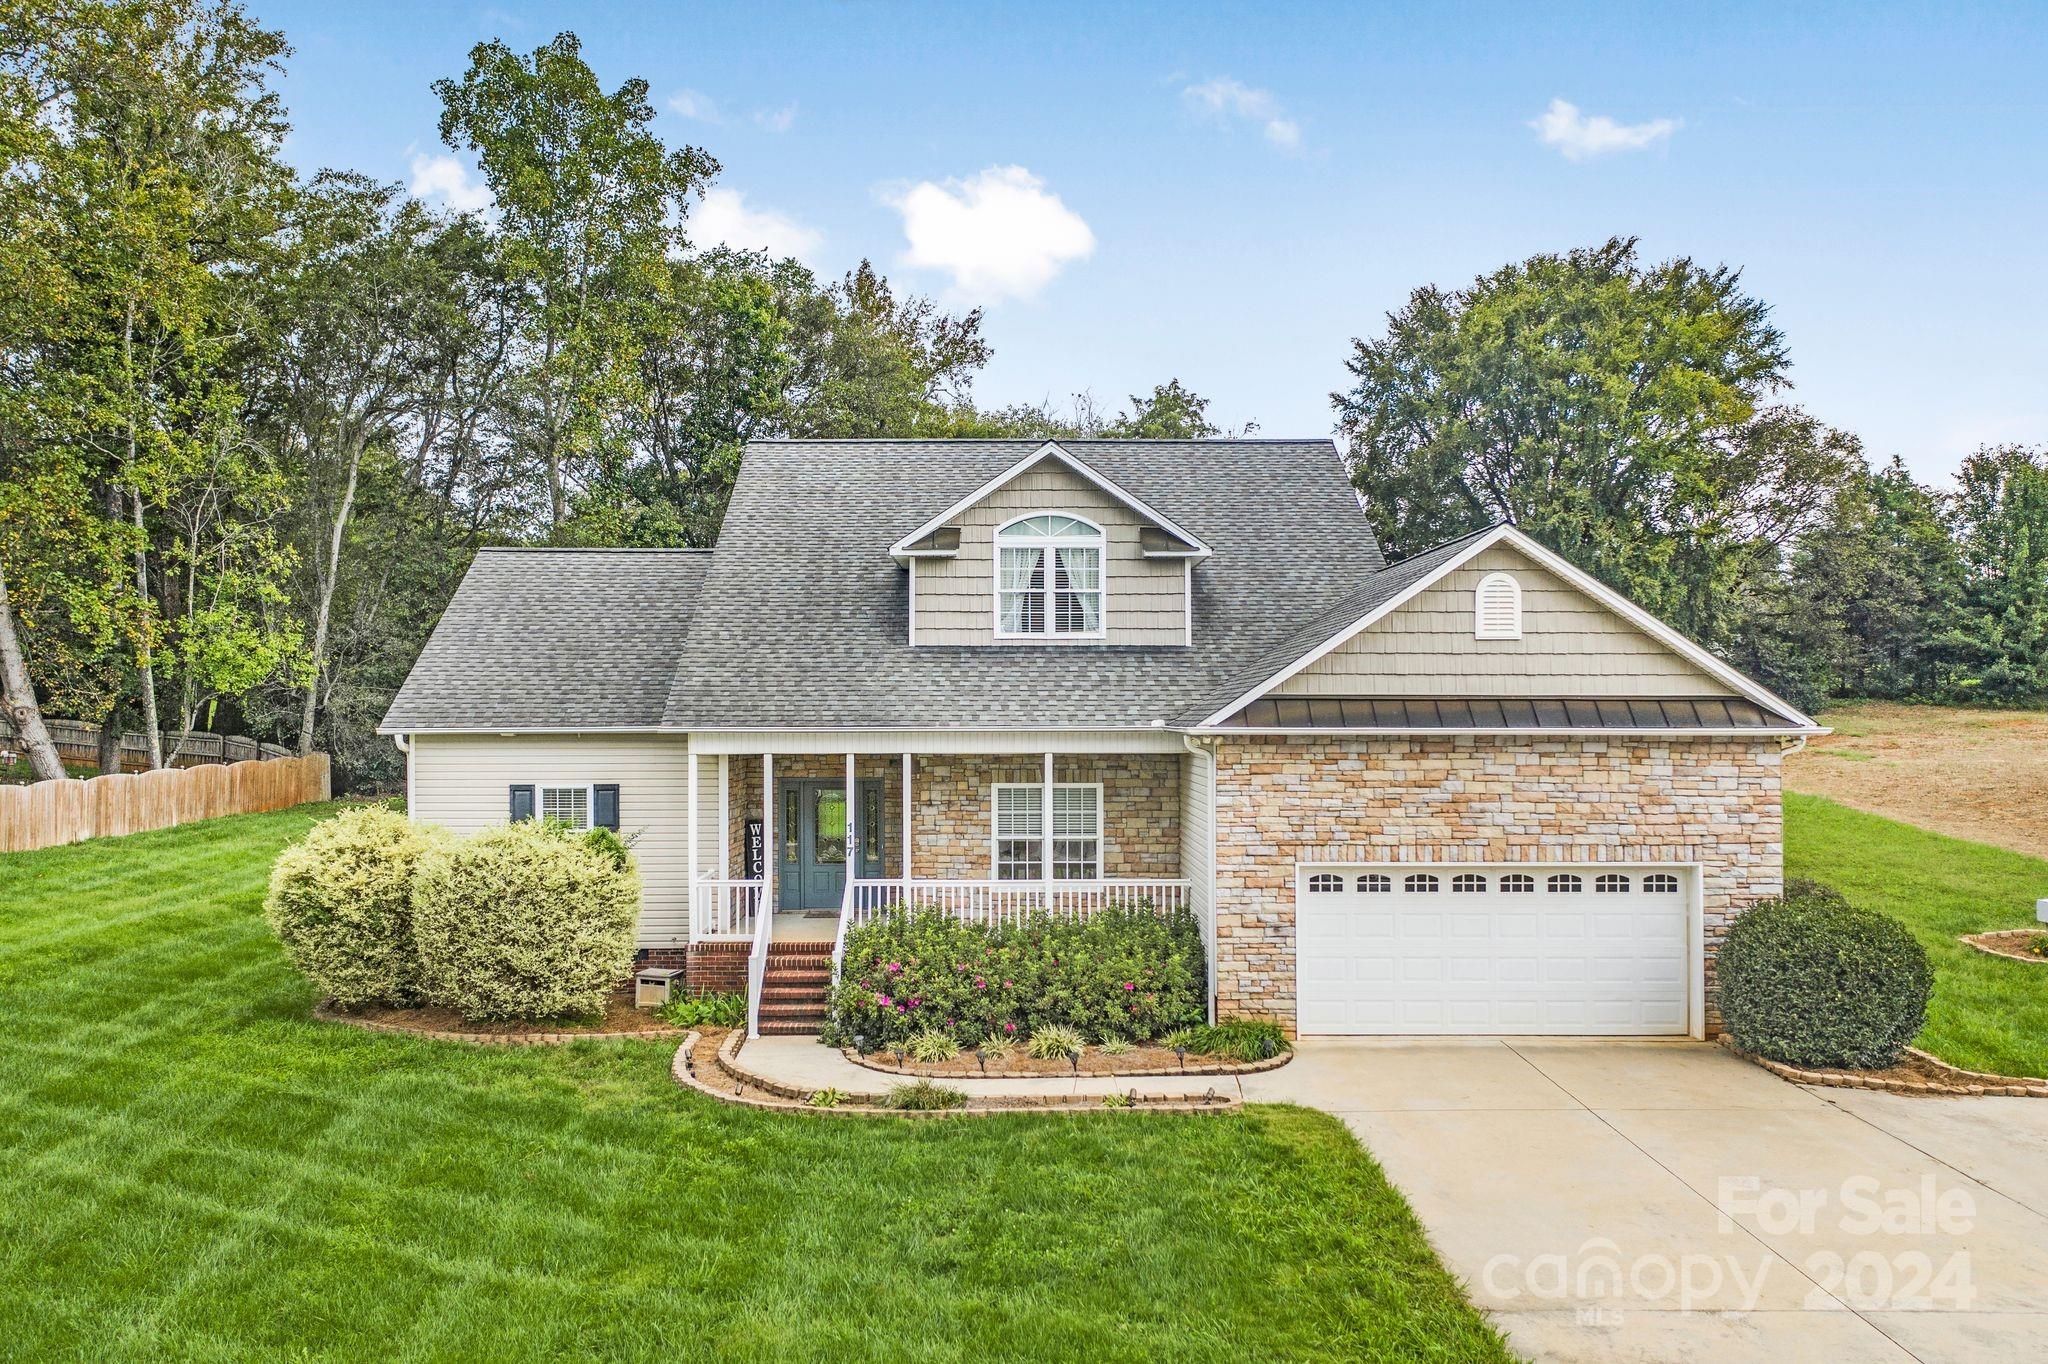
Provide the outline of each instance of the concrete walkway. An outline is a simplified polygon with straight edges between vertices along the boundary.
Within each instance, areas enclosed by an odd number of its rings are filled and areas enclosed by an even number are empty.
[[[1707,1043],[1531,1040],[1310,1040],[1287,1067],[1247,1077],[1199,1077],[1250,1102],[1290,1102],[1326,1110],[1347,1124],[1410,1200],[1442,1257],[1526,1357],[1545,1361],[1889,1364],[2048,1359],[2048,1102],[2031,1099],[1944,1099],[1800,1088]],[[896,1082],[806,1038],[759,1039],[742,1053],[748,1067],[799,1084],[871,1090]],[[957,1082],[978,1094],[1106,1092],[1146,1081],[1089,1078]]]

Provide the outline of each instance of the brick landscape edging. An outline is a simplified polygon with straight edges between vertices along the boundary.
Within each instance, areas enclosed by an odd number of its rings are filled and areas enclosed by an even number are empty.
[[[1907,1048],[1908,1054],[1945,1072],[1942,1082],[1905,1081],[1852,1070],[1808,1069],[1783,1063],[1743,1050],[1724,1034],[1720,1040],[1729,1051],[1788,1081],[1815,1086],[1861,1089],[1919,1096],[1954,1097],[2015,1097],[2048,1098],[2048,1080],[2005,1076],[1963,1070],[1917,1048]]]
[[[1959,936],[1959,941],[1974,949],[1987,954],[2036,965],[2048,965],[2048,958],[2033,953],[2009,950],[2003,945],[2008,942],[2016,943],[2048,935],[2048,928],[2004,930]]]
[[[1157,1077],[1253,1074],[1276,1069],[1292,1060],[1294,1053],[1289,1049],[1261,1061],[1244,1063],[1207,1061],[1174,1069],[1148,1068],[1085,1072],[1085,1078]],[[972,1074],[941,1074],[917,1068],[915,1061],[903,1066],[859,1054],[853,1048],[841,1048],[841,1054],[854,1064],[882,1073],[937,1080],[1000,1079],[1061,1079],[1075,1076],[1000,1068]]]
[[[943,1110],[898,1110],[875,1106],[883,1096],[868,1094],[847,1094],[839,1107],[821,1108],[808,1104],[809,1091],[765,1079],[737,1065],[735,1060],[744,1037],[735,1029],[715,1056],[716,1064],[741,1087],[755,1086],[772,1097],[762,1097],[716,1086],[696,1072],[694,1052],[701,1035],[693,1030],[684,1039],[670,1064],[673,1082],[723,1102],[750,1108],[823,1117],[870,1118],[970,1118],[1014,1114],[1159,1113],[1220,1115],[1242,1112],[1241,1098],[1219,1095],[1214,1101],[1141,1095],[1134,1106],[1115,1108],[1103,1106],[1100,1096],[1056,1096],[1048,1100],[1017,1104],[970,1100],[968,1106]]]
[[[324,1001],[314,1009],[314,1018],[368,1031],[479,1045],[552,1045],[581,1041],[606,1040],[665,1040],[683,1035],[682,1030],[669,1026],[627,1031],[494,1034],[423,1028],[353,1017],[336,1012],[329,1001]]]

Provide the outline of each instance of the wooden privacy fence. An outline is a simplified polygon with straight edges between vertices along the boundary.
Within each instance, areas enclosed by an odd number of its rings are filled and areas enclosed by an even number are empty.
[[[23,851],[101,837],[139,832],[228,815],[268,811],[331,798],[328,756],[316,753],[302,758],[277,758],[70,780],[53,780],[18,786],[0,786],[0,852]]]
[[[261,742],[251,738],[200,731],[165,730],[161,736],[161,746],[168,765],[180,767],[290,756],[291,750],[281,745]],[[45,717],[45,725],[62,758],[69,763],[89,764],[98,761],[99,727],[65,719]],[[119,736],[120,761],[123,771],[149,771],[145,735],[130,730]],[[19,738],[8,719],[0,714],[0,747],[20,748]]]

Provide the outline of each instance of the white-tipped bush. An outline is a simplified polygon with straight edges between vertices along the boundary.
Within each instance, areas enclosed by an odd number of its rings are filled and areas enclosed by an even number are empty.
[[[427,998],[477,1021],[587,1015],[601,1011],[614,987],[630,973],[641,884],[632,859],[566,830],[535,821],[524,821],[437,846],[419,861],[413,886],[414,934]]]
[[[401,1005],[417,1002],[421,976],[413,932],[411,898],[416,865],[425,852],[445,839],[437,830],[416,825],[384,806],[368,806],[347,811],[315,825],[304,840],[287,848],[275,862],[264,906],[266,917],[293,964],[342,1005],[381,1003]]]

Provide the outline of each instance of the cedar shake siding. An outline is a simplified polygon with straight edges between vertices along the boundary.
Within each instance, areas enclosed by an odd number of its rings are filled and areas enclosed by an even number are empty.
[[[1021,516],[1043,512],[1070,514],[1100,525],[1105,537],[1104,638],[1074,639],[1051,635],[1028,643],[1060,647],[1099,645],[1180,646],[1186,642],[1185,568],[1180,558],[1145,559],[1140,552],[1140,534],[1147,522],[1139,513],[1064,466],[1049,461],[1024,471],[954,519],[961,536],[955,556],[920,560],[914,566],[916,645],[996,645],[994,539],[999,527]]]
[[[1729,688],[1612,610],[1507,545],[1493,545],[1275,688],[1274,695],[1414,697],[1683,697],[1728,695]],[[1481,579],[1493,572],[1510,573],[1521,586],[1522,633],[1520,639],[1478,639],[1474,631],[1474,591]]]

